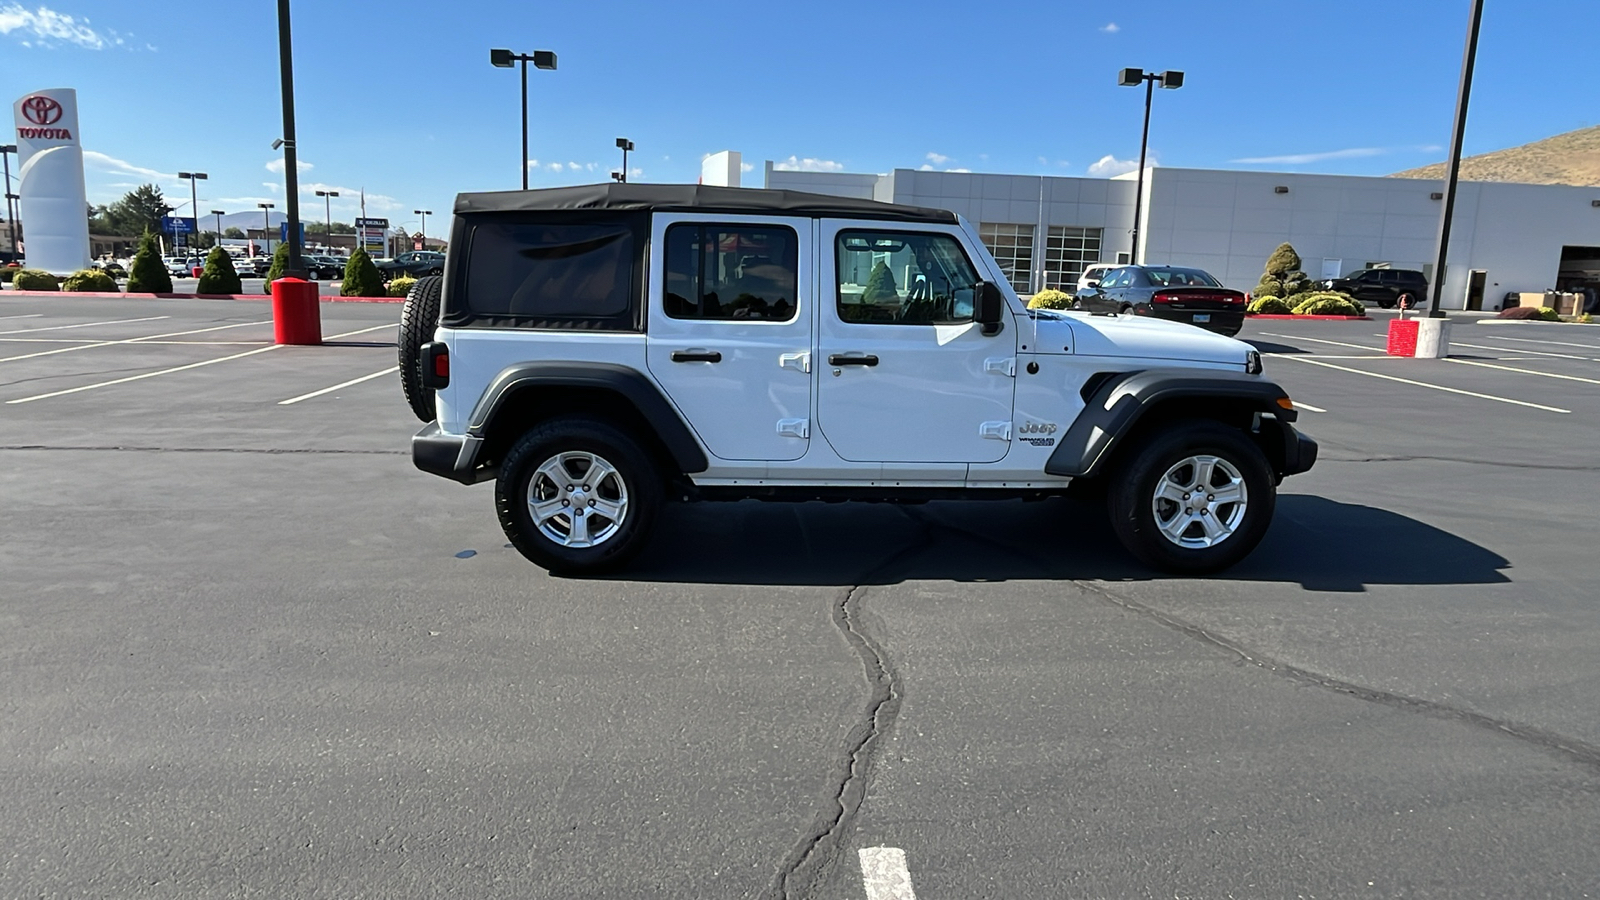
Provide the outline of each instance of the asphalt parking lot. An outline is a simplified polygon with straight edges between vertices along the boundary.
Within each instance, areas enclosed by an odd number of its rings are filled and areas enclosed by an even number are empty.
[[[1433,897],[1600,896],[1600,567],[1593,562],[1600,517],[1590,486],[1600,465],[1600,328],[1456,324],[1450,361],[1383,357],[1384,322],[1251,321],[1245,329],[1323,447],[1317,468],[1284,484],[1273,529],[1253,556],[1220,577],[1154,578],[1124,554],[1094,510],[1072,501],[867,505],[710,504],[670,508],[660,538],[624,578],[556,579],[523,561],[499,533],[489,484],[467,488],[415,471],[407,447],[415,428],[394,376],[397,304],[323,303],[324,347],[274,347],[268,303],[0,297],[0,699],[0,897],[912,897]]]

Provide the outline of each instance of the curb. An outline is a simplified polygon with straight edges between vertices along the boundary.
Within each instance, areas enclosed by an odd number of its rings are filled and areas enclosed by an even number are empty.
[[[59,291],[28,291],[6,290],[0,296],[126,299],[180,299],[258,301],[269,301],[273,298],[269,294],[213,294],[179,293],[75,292]],[[326,296],[319,295],[319,302],[403,303],[406,298],[390,297],[348,297],[332,295]]]
[[[1294,320],[1303,321],[1307,320],[1324,321],[1346,321],[1371,320],[1371,316],[1309,315],[1277,314],[1252,314],[1246,313],[1247,318],[1269,320]]]

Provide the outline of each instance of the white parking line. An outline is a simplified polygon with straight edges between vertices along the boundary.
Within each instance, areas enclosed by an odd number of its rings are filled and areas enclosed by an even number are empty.
[[[1317,413],[1327,413],[1326,409],[1321,408],[1297,401],[1291,401],[1294,407],[1310,412]]]
[[[1600,385],[1600,380],[1580,377],[1505,366],[1482,362],[1453,358],[1449,358],[1444,361],[1453,363],[1494,369],[1504,371],[1593,384]]]
[[[313,398],[357,384],[398,372],[400,368],[396,365],[376,373],[360,377],[329,387],[282,401],[277,405],[291,405],[301,401]]]
[[[50,326],[32,329],[24,329],[0,332],[0,335],[11,334],[28,334],[47,331],[62,330],[100,325],[119,324],[160,320],[171,318],[165,315],[121,320],[112,320],[99,322],[81,323],[72,325]]]
[[[1379,354],[1386,354],[1386,348],[1382,347],[1377,348],[1345,342],[1271,333],[1262,333],[1272,336],[1293,340],[1313,342],[1366,350]]]
[[[1505,336],[1507,337],[1495,337],[1494,339],[1524,343],[1529,343],[1582,348],[1592,350],[1600,350],[1600,345],[1583,344],[1557,341],[1520,338]]]
[[[1563,414],[1571,414],[1571,410],[1507,398],[1484,394],[1378,373],[1366,371],[1300,357],[1285,355],[1280,358],[1366,376],[1467,396]]]
[[[1474,344],[1453,340],[1449,343],[1453,347],[1457,346],[1475,349],[1490,350],[1507,353],[1530,353],[1536,356],[1543,356],[1583,361],[1591,361],[1591,358],[1577,355],[1555,353],[1514,348],[1508,348]]]
[[[0,320],[41,317],[44,314],[16,314],[18,315],[0,316]]]
[[[80,386],[68,389],[6,401],[8,406],[77,393],[85,391],[127,383],[144,379],[198,368],[245,357],[278,349],[281,345],[275,344],[220,358],[193,363],[103,382]],[[331,336],[324,340],[331,340],[363,334],[385,328],[397,327],[397,322],[353,331]]]
[[[0,358],[0,362],[20,360],[107,346],[143,343],[156,343],[155,339],[211,332],[253,325],[270,324],[271,319],[260,322],[237,323],[221,326],[146,336],[121,340],[96,342],[4,358]]]
[[[862,848],[858,851],[864,884],[868,900],[916,900],[911,882],[904,850],[899,848],[883,847]]]

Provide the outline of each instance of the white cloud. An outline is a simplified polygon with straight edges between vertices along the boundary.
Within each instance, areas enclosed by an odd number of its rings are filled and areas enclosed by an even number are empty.
[[[1114,34],[1120,32],[1120,27],[1114,22],[1110,22],[1098,29],[1103,33]]]
[[[96,151],[84,150],[82,154],[86,165],[101,171],[127,176],[136,176],[157,181],[178,182],[176,173],[164,173],[149,168],[141,167]]]
[[[280,174],[284,172],[286,167],[283,158],[277,158],[268,162],[265,167],[268,171],[276,174]],[[296,160],[297,172],[304,172],[314,168],[314,164],[301,160]]]
[[[753,164],[741,162],[740,168],[742,172],[746,173],[753,172],[755,168]]]
[[[546,167],[551,171],[560,172],[565,168],[563,164],[559,162],[550,162]]]
[[[840,172],[844,170],[844,165],[838,162],[813,158],[802,158],[792,155],[788,159],[775,162],[773,167],[777,171],[830,172]]]
[[[280,193],[282,189],[280,185],[273,182],[264,182],[261,184],[274,194]]]
[[[1092,177],[1111,177],[1138,170],[1138,160],[1120,160],[1111,155],[1106,155],[1088,167],[1087,174]]]
[[[932,165],[941,166],[950,161],[951,157],[934,152],[930,152],[926,154],[926,158]]]
[[[1387,154],[1389,150],[1381,148],[1351,148],[1334,151],[1236,159],[1229,161],[1238,164],[1270,164],[1297,165],[1336,159],[1365,158]]]
[[[218,205],[244,207],[240,211],[247,211],[258,203],[269,202],[276,202],[276,198],[272,197],[229,197],[225,198],[214,198],[211,202]]]
[[[56,12],[43,5],[31,11],[19,4],[11,3],[0,7],[0,35],[9,35],[17,31],[25,38],[22,42],[24,46],[52,47],[59,43],[69,43],[86,49],[101,50],[111,46],[121,46],[125,41],[114,32],[99,33],[91,27],[88,20]]]
[[[530,169],[536,169],[541,165],[537,159],[530,159],[525,161],[526,167]]]

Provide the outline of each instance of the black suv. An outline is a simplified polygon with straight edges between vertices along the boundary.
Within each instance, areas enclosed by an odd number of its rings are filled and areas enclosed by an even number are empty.
[[[1360,269],[1343,278],[1324,281],[1323,286],[1330,290],[1345,292],[1360,301],[1375,303],[1386,310],[1397,305],[1407,309],[1415,308],[1427,298],[1428,282],[1422,272],[1416,270],[1396,269]]]

